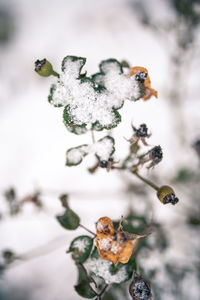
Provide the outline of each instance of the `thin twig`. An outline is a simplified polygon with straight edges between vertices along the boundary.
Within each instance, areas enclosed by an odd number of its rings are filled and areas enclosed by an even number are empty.
[[[96,237],[96,234],[84,226],[85,225],[79,224],[79,227],[81,227],[87,231],[95,237]]]
[[[91,129],[91,135],[93,144],[96,142],[94,132],[92,128]]]
[[[109,285],[107,283],[102,290],[98,295],[97,299],[100,300],[101,300],[101,297],[105,292]]]
[[[148,180],[139,174],[135,171],[132,171],[132,175],[133,174],[145,183],[147,184],[155,190],[158,191],[159,189],[159,187],[149,180]]]

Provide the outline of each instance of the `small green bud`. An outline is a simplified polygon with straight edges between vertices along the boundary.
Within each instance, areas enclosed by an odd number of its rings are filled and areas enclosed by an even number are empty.
[[[176,196],[174,190],[169,186],[163,186],[161,187],[160,187],[157,193],[157,196],[162,203],[165,204],[171,203],[171,204],[175,205],[179,200]]]
[[[35,65],[35,70],[40,76],[47,77],[51,75],[53,75],[59,77],[59,74],[54,71],[52,66],[50,62],[44,58],[45,59],[40,60],[36,60]]]

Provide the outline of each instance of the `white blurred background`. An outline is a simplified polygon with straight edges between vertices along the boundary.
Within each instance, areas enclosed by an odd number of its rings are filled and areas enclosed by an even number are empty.
[[[23,212],[13,217],[6,216],[0,223],[0,249],[11,248],[17,253],[21,254],[43,245],[56,238],[52,252],[24,263],[9,268],[0,278],[0,299],[27,300],[45,299],[52,300],[70,300],[81,299],[74,291],[73,286],[76,281],[76,271],[70,256],[65,253],[71,239],[84,231],[68,232],[61,228],[54,217],[63,210],[57,196],[62,193],[69,193],[71,206],[81,217],[81,222],[93,230],[98,218],[105,215],[115,219],[126,213],[136,196],[126,197],[126,179],[116,172],[107,173],[103,168],[94,175],[88,174],[87,167],[92,166],[92,157],[86,158],[81,166],[71,168],[65,167],[65,153],[68,148],[91,142],[90,134],[77,136],[67,131],[62,121],[62,108],[54,108],[47,101],[50,85],[54,79],[39,77],[34,71],[34,60],[46,58],[51,61],[56,71],[60,72],[61,61],[66,54],[87,57],[87,62],[84,68],[90,74],[97,72],[100,61],[109,58],[115,58],[120,61],[125,59],[133,66],[143,66],[148,69],[154,89],[158,90],[159,99],[153,98],[147,102],[126,103],[121,111],[123,121],[113,133],[116,140],[116,159],[124,158],[128,150],[127,143],[123,137],[131,137],[131,120],[136,126],[145,122],[152,133],[150,141],[151,145],[161,145],[164,153],[163,161],[152,171],[143,170],[144,177],[154,176],[158,185],[167,184],[176,174],[178,168],[186,165],[193,169],[199,166],[198,157],[192,147],[193,142],[200,136],[199,81],[200,62],[199,57],[199,29],[197,25],[193,31],[193,40],[185,51],[184,62],[181,62],[181,75],[177,81],[178,103],[173,105],[177,98],[173,93],[176,89],[176,82],[175,70],[179,69],[174,62],[178,52],[177,39],[182,34],[178,30],[187,31],[182,24],[176,29],[177,16],[170,1],[155,0],[141,1],[154,24],[158,24],[156,29],[141,22],[141,12],[140,1],[128,0],[76,0],[72,1],[62,0],[53,1],[41,0],[0,0],[0,31],[2,38],[0,45],[0,212],[6,215],[6,207],[3,194],[9,187],[15,187],[20,198],[37,190],[41,190],[44,209],[39,211],[30,204],[24,205]],[[161,205],[151,190],[147,189],[150,196],[149,202],[154,220],[164,224],[176,251],[171,250],[170,257],[175,260],[181,257],[185,261],[193,261],[194,254],[190,246],[190,238],[198,245],[199,239],[195,232],[191,233],[184,227],[185,211],[190,205],[190,198],[184,194],[184,189],[178,188],[180,203],[174,207]],[[191,286],[189,299],[198,300],[200,296],[197,280],[193,276],[185,281]],[[156,253],[153,259],[162,262],[165,258]],[[146,201],[145,196],[138,196],[140,204]],[[141,184],[136,178],[127,177],[136,184]],[[159,24],[165,24],[166,28],[159,28]],[[198,0],[195,9],[199,11]],[[96,134],[102,136],[105,132]]]

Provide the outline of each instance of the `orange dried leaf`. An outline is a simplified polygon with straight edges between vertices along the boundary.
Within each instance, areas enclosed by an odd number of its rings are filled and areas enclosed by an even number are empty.
[[[146,68],[138,66],[137,66],[130,68],[129,75],[131,76],[135,75],[139,72],[143,72],[147,74],[147,76],[144,83],[145,92],[145,96],[144,94],[143,98],[145,101],[149,99],[153,96],[155,96],[157,99],[158,97],[157,91],[152,88],[151,87],[151,82],[150,78],[148,74],[148,70]]]
[[[107,217],[103,217],[98,220],[96,227],[97,236],[96,239],[96,244],[99,255],[101,259],[107,260],[112,262],[115,264],[119,262],[124,264],[128,262],[136,246],[138,239],[147,235],[137,235],[122,231],[115,231],[113,224],[111,219]]]

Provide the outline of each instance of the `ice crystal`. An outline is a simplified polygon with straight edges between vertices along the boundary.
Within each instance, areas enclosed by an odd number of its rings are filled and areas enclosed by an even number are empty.
[[[53,84],[50,90],[49,101],[51,103],[55,106],[65,106],[64,113],[64,123],[70,131],[80,135],[86,131],[86,125],[90,124],[95,130],[109,129],[116,126],[121,121],[121,117],[117,110],[122,107],[125,100],[136,101],[144,95],[144,89],[142,84],[136,80],[135,75],[131,76],[123,73],[123,69],[118,61],[114,59],[105,60],[100,65],[100,72],[90,77],[86,77],[85,74],[80,73],[87,59],[73,56],[68,56],[64,58],[62,65],[62,73],[55,84]],[[81,127],[85,129],[80,130]]]

